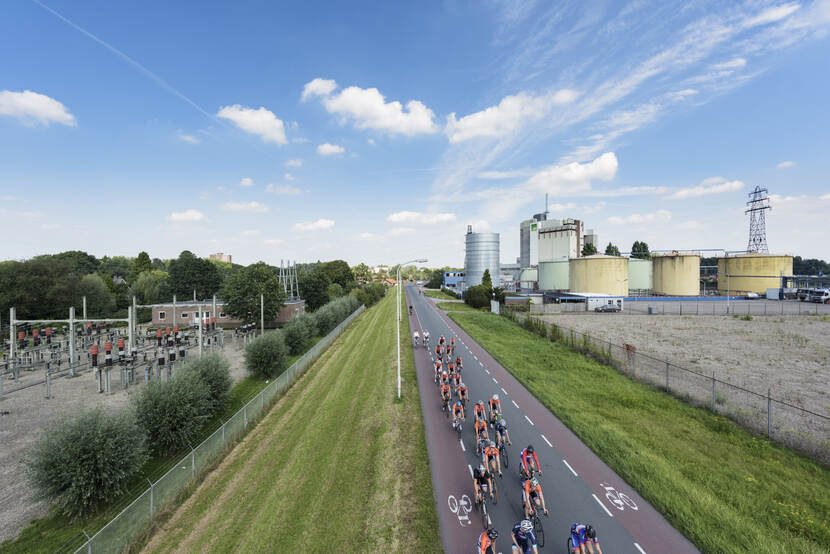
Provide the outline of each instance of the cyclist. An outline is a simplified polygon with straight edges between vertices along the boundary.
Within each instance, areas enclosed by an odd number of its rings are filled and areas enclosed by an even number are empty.
[[[420,337],[419,332],[416,330],[413,334],[414,345],[417,346],[419,345]]]
[[[489,438],[488,433],[487,426],[485,422],[479,419],[475,419],[474,427],[474,431],[475,435],[477,441],[484,439],[489,443]]]
[[[529,520],[525,519],[515,524],[511,532],[511,537],[513,542],[512,551],[524,554],[538,554],[538,550],[536,537],[533,531],[533,525]]]
[[[484,435],[479,438],[477,434],[476,449],[476,455],[481,455],[483,451],[488,445],[490,441],[489,440],[486,435],[486,427],[485,425]],[[480,422],[476,422],[477,424]]]
[[[476,554],[496,554],[496,540],[499,535],[498,531],[492,528],[488,528],[479,535]]]
[[[413,307],[411,304],[409,307],[409,314],[412,315],[413,311]]]
[[[461,357],[462,356],[456,356],[455,361],[456,366],[459,372],[460,371],[463,369],[463,361]]]
[[[453,337],[451,337],[450,342],[450,346],[454,348],[456,343],[455,338]]]
[[[482,499],[482,494],[484,490],[481,485],[488,487],[486,489],[489,493],[490,498],[492,499],[494,495],[493,493],[492,476],[490,472],[486,469],[484,465],[479,465],[473,472],[473,476],[475,496],[475,501],[479,503]]]
[[[442,334],[439,338],[438,344],[443,347],[444,346],[446,342],[444,337]]]
[[[436,360],[434,364],[435,374],[435,382],[438,383],[440,379],[440,376],[442,372],[442,364],[440,360]]]
[[[484,402],[480,399],[476,404],[474,408],[474,415],[476,420],[480,420],[484,422],[485,420],[485,411]]]
[[[453,423],[455,424],[465,421],[463,405],[460,401],[456,401],[453,405]]]
[[[425,347],[428,347],[429,343],[429,338],[430,336],[428,331],[426,330],[424,330],[423,335],[424,343]]]
[[[532,445],[529,445],[520,452],[520,471],[522,475],[522,478],[526,479],[532,477],[534,471],[535,471],[542,475],[542,473],[538,458]]]
[[[457,392],[459,385],[460,387],[461,379],[461,375],[458,373],[453,373],[452,376],[452,380],[456,390]]]
[[[436,359],[438,360],[442,360],[443,356],[443,351],[441,346],[440,345],[436,345],[435,350]]]
[[[466,405],[468,398],[468,392],[466,384],[462,381],[458,384],[457,393],[459,399],[462,403]]]
[[[482,460],[489,469],[494,468],[498,473],[499,477],[503,477],[500,465],[500,457],[499,452],[494,441],[490,440],[487,446],[482,450]]]
[[[489,417],[490,423],[493,427],[495,424],[495,420],[496,414],[501,414],[501,406],[499,396],[497,393],[490,398],[488,402],[489,408]]]
[[[447,363],[447,369],[448,373],[452,374],[455,373],[455,366],[452,361],[448,356]]]
[[[445,370],[441,375],[441,380],[442,384],[450,385],[450,379],[449,375]]]
[[[590,525],[585,525],[578,523],[574,523],[571,528],[571,536],[573,552],[582,554],[593,553],[595,547],[598,554],[603,554],[601,550],[595,529]]]
[[[546,516],[548,515],[548,511],[546,508],[544,497],[541,486],[537,479],[534,477],[523,482],[523,502],[525,514],[525,517],[529,518],[533,509],[534,503],[537,509],[541,505],[543,511]]]
[[[442,405],[446,405],[451,399],[451,387],[447,384],[442,383],[440,390]]]
[[[508,445],[512,445],[507,427],[507,422],[503,417],[499,417],[496,426],[496,438],[497,446],[501,447],[506,440]]]

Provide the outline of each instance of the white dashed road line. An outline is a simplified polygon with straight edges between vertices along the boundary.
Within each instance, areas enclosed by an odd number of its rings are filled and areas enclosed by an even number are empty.
[[[502,387],[499,388],[502,390],[503,394],[507,395],[508,394],[504,388]]]
[[[613,515],[608,509],[600,500],[596,495],[596,494],[591,493],[593,497],[596,501],[603,509],[606,512],[609,517],[613,517]]]
[[[490,371],[485,368],[484,367],[484,371],[488,374],[490,374]]]
[[[634,542],[634,545],[641,554],[647,554],[637,542]]]
[[[462,439],[459,439],[459,440],[462,450],[463,451],[465,452],[466,450]]]
[[[468,464],[468,468],[470,472],[471,476],[472,478],[473,476],[473,470],[470,464]]]
[[[524,415],[525,419],[533,426],[534,425],[532,421],[527,415]]]
[[[511,400],[511,401],[516,408],[519,409],[520,409],[517,403],[513,400]]]
[[[498,381],[493,377],[491,377],[494,383],[498,384]]]
[[[547,443],[549,447],[553,447],[553,446],[550,442],[545,436],[543,433],[541,436],[546,443]]]
[[[565,459],[562,459],[563,462],[573,474],[574,476],[578,476],[577,472],[575,471]]]

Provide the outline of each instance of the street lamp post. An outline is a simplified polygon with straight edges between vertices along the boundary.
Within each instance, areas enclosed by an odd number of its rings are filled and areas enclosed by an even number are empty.
[[[406,264],[411,263],[426,263],[428,260],[424,258],[409,261],[398,264],[396,275],[397,278],[396,283],[396,293],[397,315],[396,325],[397,329],[397,396],[400,400],[401,394],[400,358],[400,331],[401,309],[400,303],[402,298],[401,277],[401,267]]]

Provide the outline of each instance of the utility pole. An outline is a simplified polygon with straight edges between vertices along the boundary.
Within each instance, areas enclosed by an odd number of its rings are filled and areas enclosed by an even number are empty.
[[[260,320],[261,326],[261,336],[264,335],[264,319],[265,321],[264,314],[264,294],[261,294],[261,316]]]

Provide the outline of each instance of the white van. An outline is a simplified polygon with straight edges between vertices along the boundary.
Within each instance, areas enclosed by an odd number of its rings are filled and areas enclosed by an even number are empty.
[[[815,303],[830,304],[830,289],[821,289],[819,290],[814,290],[810,295],[810,301]]]

